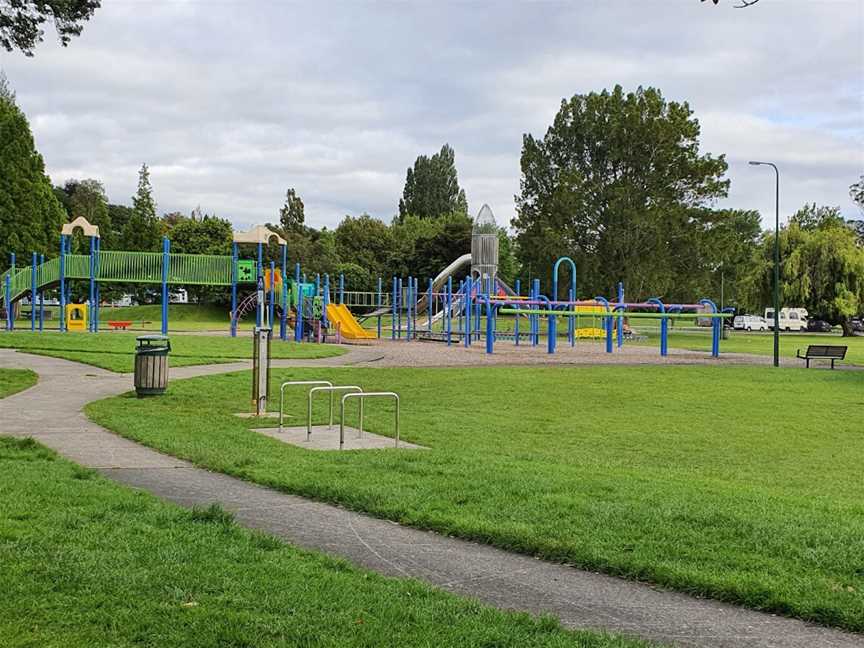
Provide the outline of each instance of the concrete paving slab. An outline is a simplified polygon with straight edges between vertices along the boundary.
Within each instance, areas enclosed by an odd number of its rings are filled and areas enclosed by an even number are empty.
[[[340,450],[340,431],[338,423],[331,428],[325,425],[312,426],[312,434],[307,442],[307,427],[283,427],[282,431],[277,428],[256,428],[252,430],[284,442],[309,450]],[[395,438],[364,431],[361,436],[358,428],[345,426],[343,450],[359,450],[396,449]],[[400,440],[397,449],[414,450],[420,450],[429,448]]]

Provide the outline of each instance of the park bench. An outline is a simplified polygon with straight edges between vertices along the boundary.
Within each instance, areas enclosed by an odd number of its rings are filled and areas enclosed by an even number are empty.
[[[844,359],[847,351],[848,346],[820,345],[809,345],[804,355],[801,355],[800,348],[796,353],[797,357],[805,360],[807,369],[810,365],[810,360],[815,359],[830,359],[831,363],[831,369],[835,368],[835,361]]]
[[[126,330],[132,325],[132,321],[109,320],[108,323],[110,329],[115,330],[120,330],[118,329]]]

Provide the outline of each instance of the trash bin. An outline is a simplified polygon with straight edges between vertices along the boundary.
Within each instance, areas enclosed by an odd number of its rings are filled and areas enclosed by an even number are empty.
[[[168,355],[170,351],[170,342],[167,336],[159,335],[148,335],[136,337],[137,343],[135,351],[134,386],[138,397],[160,395],[165,392],[168,380]]]

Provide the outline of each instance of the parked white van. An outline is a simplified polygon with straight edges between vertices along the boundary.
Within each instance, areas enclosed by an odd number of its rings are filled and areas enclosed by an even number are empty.
[[[781,308],[779,316],[779,324],[780,330],[791,331],[799,331],[806,330],[808,314],[807,310],[803,308]],[[768,327],[773,330],[774,322],[774,308],[765,308],[765,319],[768,323]]]
[[[733,321],[733,328],[737,330],[756,331],[766,331],[768,328],[768,324],[763,317],[756,315],[742,315],[740,316],[736,316]]]

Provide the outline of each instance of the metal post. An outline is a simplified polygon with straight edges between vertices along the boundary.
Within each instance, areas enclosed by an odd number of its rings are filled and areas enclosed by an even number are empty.
[[[303,326],[302,303],[303,298],[301,281],[301,275],[300,262],[295,263],[295,286],[296,290],[295,317],[295,326],[294,337],[296,342],[302,342]]]
[[[325,328],[328,327],[328,323],[327,308],[330,302],[330,288],[329,273],[325,273],[324,278],[322,313],[322,322]]]
[[[377,317],[377,339],[381,339],[382,325],[381,310],[383,293],[382,295],[383,283],[382,277],[379,276],[377,284],[377,305],[376,310],[378,314]]]
[[[668,319],[666,316],[665,318],[666,310],[664,303],[658,298],[651,298],[646,301],[649,303],[656,304],[661,317],[660,324],[660,349],[661,357],[664,357],[668,355]]]
[[[232,270],[231,293],[231,326],[230,333],[232,337],[236,337],[237,333],[237,291],[238,269],[238,244],[232,241]]]
[[[272,329],[275,316],[275,261],[270,261],[270,281],[267,290],[269,302],[267,317],[267,327]]]
[[[575,346],[575,331],[576,319],[574,315],[570,315],[568,319],[568,339],[571,347]],[[575,295],[572,287],[568,292],[568,300],[570,305],[569,308],[576,312]]]
[[[768,162],[754,161],[750,161],[749,164],[755,166],[763,165],[772,167],[775,172],[775,226],[774,249],[774,281],[773,294],[774,316],[773,355],[773,365],[779,368],[779,322],[780,300],[779,292],[780,280],[779,226],[779,192],[780,182],[779,169],[775,164]]]
[[[257,264],[256,283],[264,275],[263,262],[263,245],[260,241],[257,245]],[[260,306],[256,309],[256,328],[262,327],[262,318],[263,314],[262,309]]]
[[[493,354],[494,342],[494,317],[493,308],[488,291],[485,297],[486,315],[486,354]]]
[[[411,311],[412,303],[413,277],[409,276],[407,280],[406,311],[406,326],[407,330],[406,341],[410,340],[412,335],[412,315]]]
[[[452,276],[448,276],[447,283],[447,291],[445,297],[445,315],[446,337],[447,346],[451,346],[452,324]]]
[[[391,316],[391,341],[396,339],[397,300],[397,279],[394,275],[392,282],[393,286],[392,291]]]
[[[432,321],[433,313],[432,315],[433,307],[432,309],[433,293],[433,281],[431,277],[428,280],[427,304],[428,326],[428,331],[431,335],[432,331]]]
[[[168,331],[168,320],[169,298],[168,286],[170,241],[167,237],[163,237],[163,254],[162,277],[162,314],[161,331],[163,335],[167,335]]]
[[[464,284],[463,301],[463,305],[465,313],[464,320],[464,345],[466,348],[470,346],[471,340],[471,333],[472,311],[471,301],[472,289],[472,277],[469,275],[465,280]]]
[[[100,304],[101,300],[100,293],[100,285],[98,280],[100,272],[101,246],[101,238],[96,238],[95,250],[94,271],[95,293],[95,304],[93,322],[94,332],[98,332],[101,312]]]
[[[6,331],[12,331],[12,307],[10,302],[11,298],[11,273],[6,275],[5,280],[5,302],[7,315],[6,320]]]
[[[280,339],[284,341],[287,339],[287,312],[289,308],[288,299],[288,286],[287,263],[287,245],[281,245],[282,257],[282,301],[280,323]]]
[[[60,303],[59,328],[60,332],[64,332],[66,330],[65,325],[66,296],[65,273],[65,260],[66,236],[61,234],[61,247],[59,263],[59,283],[59,305]]]
[[[618,329],[617,334],[617,345],[619,349],[623,346],[623,329],[624,319],[622,314],[624,310],[619,310],[619,314],[617,322]],[[618,303],[623,306],[624,300],[624,286],[623,282],[618,282]]]
[[[539,343],[539,315],[531,315],[532,321],[532,346],[537,346]],[[540,294],[540,280],[536,278],[533,280],[532,301],[536,302],[539,298]],[[539,306],[534,306],[533,308],[539,309]]]
[[[419,278],[415,277],[412,292],[412,314],[413,320],[412,325],[412,329],[414,333],[414,338],[418,337],[417,336],[417,310],[419,291]]]
[[[340,273],[339,278],[339,304],[344,304],[344,273]]]
[[[519,347],[519,315],[518,313],[514,315],[514,335],[515,345]],[[521,286],[520,278],[516,278],[514,286],[515,295],[517,298],[520,296]]]
[[[37,279],[37,253],[32,251],[31,276],[31,293],[30,297],[31,305],[31,332],[35,332],[36,326],[36,301]]]
[[[90,332],[94,332],[93,326],[95,310],[95,237],[90,236],[89,274],[89,318],[88,327]]]
[[[41,333],[44,329],[44,288],[39,291],[39,330]],[[44,271],[45,258],[44,255],[40,255],[40,266],[42,266]]]
[[[404,299],[404,290],[403,279],[399,276],[398,285],[398,294],[399,302],[398,307],[396,312],[397,316],[398,332],[398,338],[401,339],[402,337],[402,311]]]

